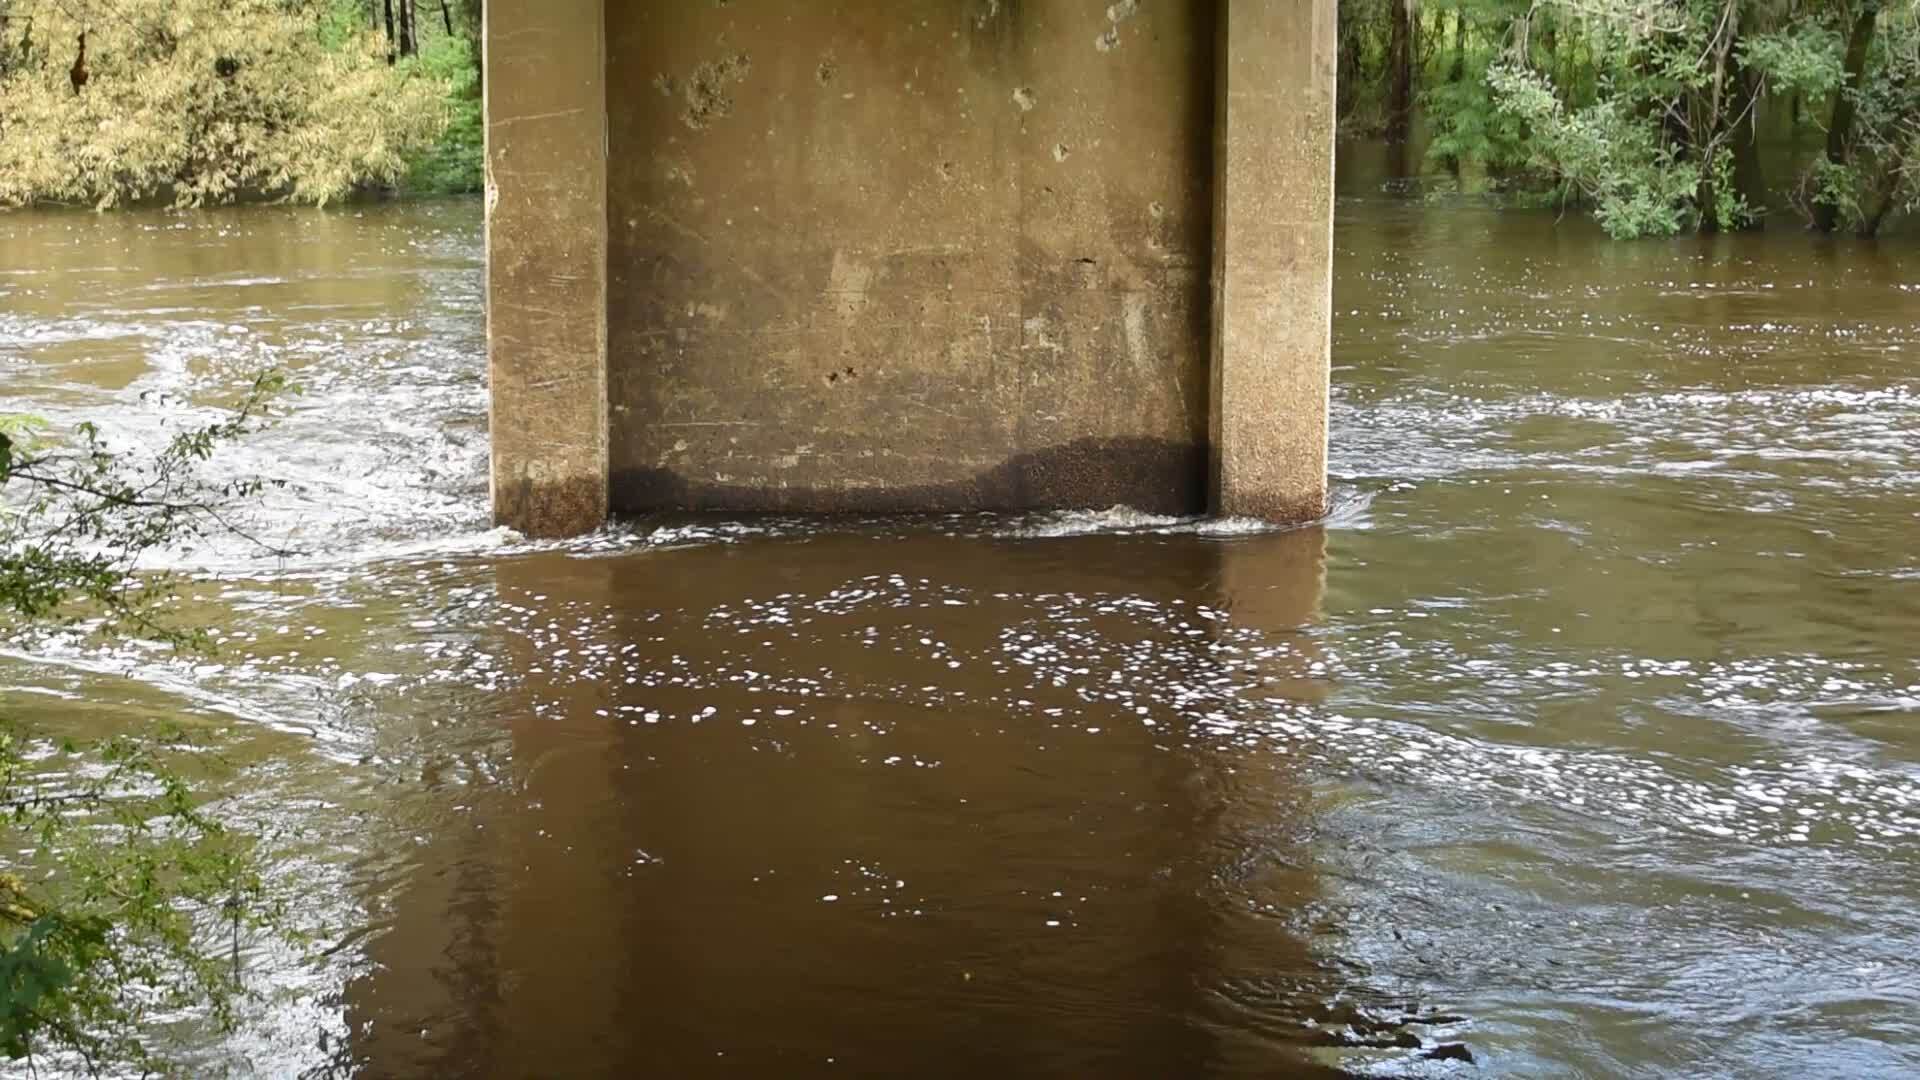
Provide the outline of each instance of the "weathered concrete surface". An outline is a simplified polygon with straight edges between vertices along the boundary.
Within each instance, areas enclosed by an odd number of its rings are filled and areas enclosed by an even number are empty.
[[[605,58],[601,0],[489,0],[485,13],[488,298],[487,309],[491,391],[492,489],[496,520],[532,535],[556,537],[597,528],[607,516]]]
[[[1110,506],[1307,520],[1325,509],[1335,0],[824,0],[804,5],[772,0],[502,0],[488,8],[490,326],[494,401],[494,494],[500,519],[537,535],[581,531],[613,512],[688,509],[888,510]]]
[[[1283,521],[1308,521],[1325,513],[1331,298],[1333,144],[1337,0],[1220,0],[1212,253],[1213,285],[1209,495],[1213,513]]]
[[[1161,511],[1198,511],[1204,502],[1215,13],[1212,3],[1015,2],[1011,0],[737,0],[733,2],[609,4],[610,387],[614,510],[634,512],[666,507],[824,510],[1133,505]]]

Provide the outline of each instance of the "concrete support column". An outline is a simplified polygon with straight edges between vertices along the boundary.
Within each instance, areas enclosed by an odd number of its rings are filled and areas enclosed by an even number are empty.
[[[1337,0],[1220,0],[1217,57],[1212,288],[1210,499],[1214,513],[1296,523],[1317,518],[1327,509],[1327,422],[1330,364],[1333,157]]]
[[[533,536],[563,536],[596,529],[607,517],[608,491],[606,340],[607,204],[604,0],[488,0],[485,9],[487,316],[491,391],[492,493],[496,521]]]

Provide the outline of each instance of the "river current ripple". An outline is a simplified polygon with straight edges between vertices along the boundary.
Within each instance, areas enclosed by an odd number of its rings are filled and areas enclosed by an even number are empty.
[[[1110,511],[872,519],[664,518],[624,523],[574,543],[531,543],[488,523],[479,210],[466,204],[184,215],[12,215],[0,261],[0,405],[144,446],[230,402],[257,370],[285,368],[299,385],[268,432],[216,460],[216,469],[286,479],[250,520],[291,557],[229,543],[169,556],[222,648],[206,659],[58,634],[11,641],[0,660],[3,708],[54,730],[96,734],[161,716],[202,724],[237,770],[224,806],[267,833],[294,909],[333,948],[318,962],[261,944],[252,962],[276,992],[236,1037],[203,1041],[197,1063],[240,1073],[764,1072],[1271,1075],[1312,1068],[1375,1076],[1904,1076],[1920,1070],[1920,456],[1920,260],[1890,247],[1816,244],[1796,234],[1615,245],[1576,223],[1348,194],[1337,231],[1333,516],[1308,530]]]

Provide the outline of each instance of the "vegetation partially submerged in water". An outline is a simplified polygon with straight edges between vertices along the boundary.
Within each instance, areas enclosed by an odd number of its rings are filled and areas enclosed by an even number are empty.
[[[166,1048],[154,1043],[154,1020],[165,1014],[228,1026],[243,995],[241,941],[281,923],[258,868],[253,839],[224,825],[188,781],[208,767],[179,731],[169,728],[92,743],[13,725],[0,716],[0,818],[7,843],[0,850],[0,1055],[101,1072],[132,1066],[147,1072],[166,1067]],[[150,458],[123,454],[87,425],[66,445],[51,444],[29,417],[0,417],[0,622],[12,640],[50,627],[88,634],[137,637],[191,651],[207,647],[200,629],[175,625],[165,616],[175,582],[165,574],[140,573],[143,555],[205,536],[236,532],[226,508],[264,488],[261,481],[206,482],[198,470],[220,445],[250,431],[278,380],[263,377],[229,417],[181,432]]]
[[[1459,174],[1463,167],[1483,170],[1509,192],[1588,208],[1612,236],[1629,237],[1756,227],[1763,221],[1771,185],[1816,229],[1875,233],[1892,214],[1920,209],[1920,4],[1910,0],[1428,0],[1341,0],[1341,112],[1346,130],[1408,140],[1416,110],[1423,111],[1431,132],[1428,161]],[[1811,137],[1823,145],[1784,176],[1766,177],[1760,152],[1762,128]]]
[[[79,203],[103,207],[158,198],[193,207],[260,196],[323,204],[369,188],[454,192],[478,190],[480,156],[476,4],[462,4],[459,24],[446,4],[439,19],[415,20],[411,0],[399,0],[404,19],[398,31],[369,0],[68,0],[12,5],[0,13],[0,204]]]

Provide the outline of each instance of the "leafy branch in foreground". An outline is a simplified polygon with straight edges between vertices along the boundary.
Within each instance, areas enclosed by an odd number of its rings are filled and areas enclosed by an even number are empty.
[[[277,924],[250,840],[210,815],[186,777],[200,759],[177,732],[157,731],[84,744],[0,723],[0,814],[8,842],[0,850],[0,1053],[14,1060],[46,1056],[95,1073],[131,1066],[141,1072],[168,1071],[151,1029],[157,1018],[185,1016],[229,1027],[242,994],[241,938]],[[184,649],[205,649],[204,632],[169,623],[164,609],[177,584],[172,574],[141,572],[143,556],[216,534],[245,534],[230,515],[236,504],[261,492],[263,481],[205,482],[199,469],[220,447],[252,431],[280,380],[269,375],[257,380],[237,409],[217,422],[183,431],[150,457],[134,460],[112,450],[98,429],[83,424],[71,446],[51,445],[33,420],[0,418],[0,623],[15,632],[49,626],[144,638]]]
[[[219,446],[246,435],[259,421],[266,401],[284,386],[279,374],[258,377],[234,412],[215,423],[178,432],[150,461],[133,462],[112,448],[95,425],[82,423],[76,431],[77,446],[54,447],[39,436],[43,426],[32,420],[0,421],[0,496],[18,496],[0,503],[0,612],[30,624],[51,622],[67,625],[90,619],[100,633],[137,635],[177,646],[204,647],[204,631],[172,625],[157,614],[177,586],[172,574],[135,573],[147,553],[219,534],[240,536],[270,549],[231,517],[232,506],[259,495],[269,484],[258,477],[210,485],[198,471]]]
[[[219,1027],[231,1026],[242,987],[238,948],[239,937],[271,924],[274,916],[248,840],[206,814],[170,756],[186,747],[167,734],[115,739],[96,746],[32,744],[10,729],[0,736],[0,810],[24,859],[0,873],[0,1052],[10,1058],[70,1054],[96,1074],[119,1064],[147,1071],[166,1068],[161,1054],[149,1044],[147,1024],[160,1014],[198,1012]]]

